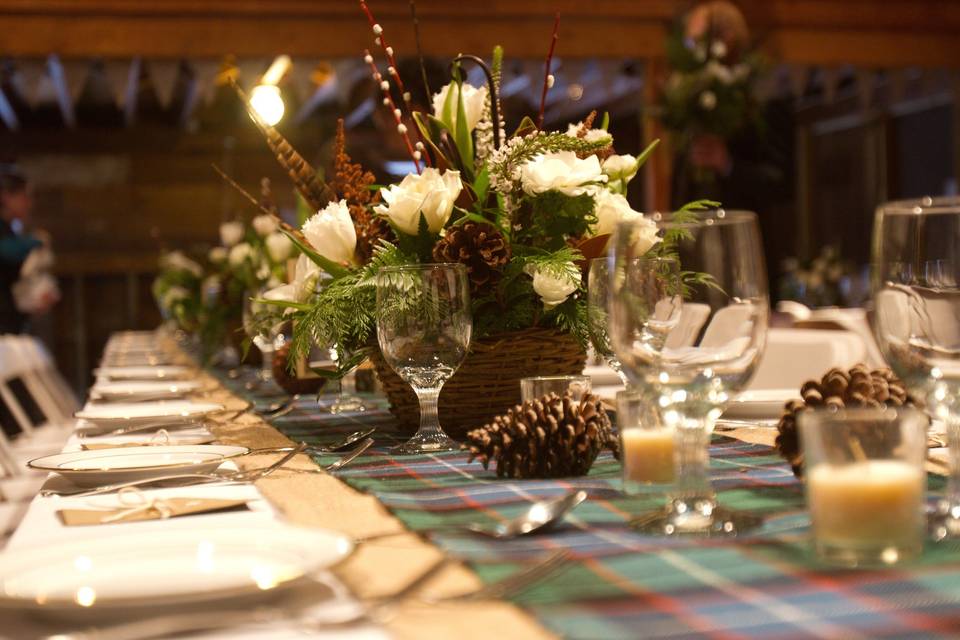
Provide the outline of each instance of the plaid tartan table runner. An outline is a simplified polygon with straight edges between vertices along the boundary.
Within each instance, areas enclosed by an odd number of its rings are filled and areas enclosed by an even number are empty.
[[[620,490],[620,465],[608,453],[599,457],[588,477],[559,480],[500,480],[461,453],[395,457],[386,450],[401,438],[383,405],[366,413],[335,417],[317,410],[316,401],[302,399],[296,411],[271,423],[292,439],[324,444],[362,427],[377,426],[377,446],[337,475],[351,486],[372,493],[412,530],[420,532],[454,556],[468,561],[483,580],[494,581],[516,570],[520,564],[559,548],[570,550],[577,561],[549,580],[532,587],[513,601],[531,610],[547,628],[566,638],[903,638],[960,638],[960,544],[930,544],[924,556],[912,565],[890,570],[852,571],[821,567],[810,555],[802,486],[772,448],[716,436],[711,446],[712,481],[723,505],[764,515],[768,519],[760,530],[736,539],[669,539],[641,535],[626,526],[631,516],[663,505],[663,496],[655,491],[627,497]],[[591,496],[556,531],[514,540],[495,540],[452,530],[459,523],[494,524],[525,509],[532,500],[561,494],[573,488],[583,488]],[[942,478],[931,477],[931,488],[942,489]],[[245,393],[236,381],[226,381],[239,395]],[[331,463],[337,456],[321,456],[318,463]]]

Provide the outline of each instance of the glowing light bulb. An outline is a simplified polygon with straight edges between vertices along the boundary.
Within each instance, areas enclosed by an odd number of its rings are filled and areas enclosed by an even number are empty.
[[[254,87],[250,99],[250,105],[262,120],[269,125],[275,125],[282,119],[285,110],[285,106],[278,87],[271,85],[261,84]]]

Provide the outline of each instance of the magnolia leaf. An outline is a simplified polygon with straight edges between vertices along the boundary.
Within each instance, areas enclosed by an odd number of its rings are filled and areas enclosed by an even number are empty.
[[[473,182],[472,188],[477,200],[481,205],[485,204],[487,197],[490,183],[489,174],[489,170],[487,166],[484,166],[476,176]]]
[[[609,112],[605,111],[601,122],[600,129],[607,131],[609,126],[610,119]]]
[[[436,168],[441,171],[445,171],[452,163],[440,149],[437,144],[441,134],[445,129],[441,121],[431,115],[416,111],[412,111],[413,117],[421,133],[421,137],[427,146],[432,150],[436,160]]]
[[[659,138],[652,141],[644,150],[637,159],[636,165],[636,169],[639,170],[639,168],[643,166],[649,157],[660,142]]]
[[[462,74],[457,75],[462,77],[457,80],[457,113],[455,139],[460,156],[463,160],[463,164],[465,168],[469,166],[471,176],[472,174],[474,153],[472,136],[469,130],[465,109],[462,85],[463,85]]]
[[[293,233],[284,228],[280,230],[292,241],[295,246],[315,264],[320,267],[335,279],[338,279],[350,274],[350,270],[324,257],[315,251],[313,248],[302,241]]]

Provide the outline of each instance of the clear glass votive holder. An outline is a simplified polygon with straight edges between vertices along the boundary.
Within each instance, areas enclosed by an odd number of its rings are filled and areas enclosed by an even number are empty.
[[[521,379],[521,398],[523,402],[541,397],[550,393],[555,393],[560,396],[569,390],[575,401],[579,401],[584,395],[590,393],[592,389],[590,377],[581,375],[579,376],[547,376],[527,377]]]
[[[826,563],[850,567],[889,566],[917,556],[922,551],[926,526],[924,503],[926,488],[925,462],[927,445],[927,416],[913,409],[878,409],[823,410],[802,412],[797,418],[805,468],[804,472],[807,500],[812,522],[813,545],[819,558]]]
[[[657,405],[650,397],[636,391],[622,391],[617,394],[617,411],[616,420],[621,440],[621,458],[623,470],[623,491],[628,494],[636,494],[645,485],[673,483],[675,476],[675,430],[663,425]]]

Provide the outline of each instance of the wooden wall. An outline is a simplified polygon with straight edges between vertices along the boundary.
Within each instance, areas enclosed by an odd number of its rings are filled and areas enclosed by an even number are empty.
[[[156,327],[160,320],[149,291],[160,247],[190,247],[215,242],[221,217],[239,212],[247,216],[252,214],[209,167],[213,161],[226,168],[247,188],[256,192],[261,176],[272,177],[281,207],[294,205],[290,186],[257,133],[248,125],[223,130],[189,133],[175,128],[143,125],[129,128],[59,130],[13,134],[0,132],[0,149],[15,156],[36,186],[35,223],[50,232],[54,239],[63,299],[51,317],[38,323],[35,329],[51,344],[62,370],[82,389],[109,333],[120,329]],[[316,150],[322,137],[320,131],[301,130],[297,141],[306,154]]]

